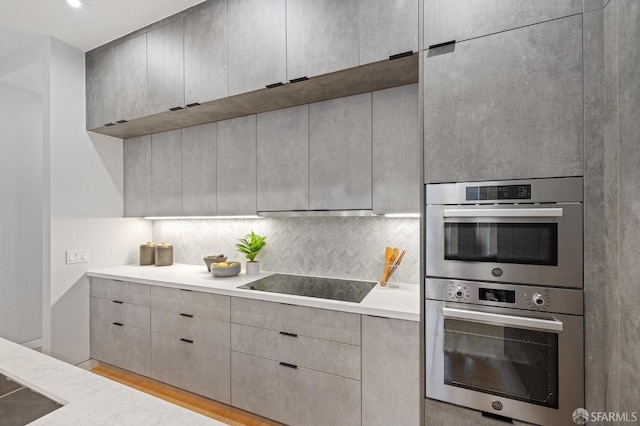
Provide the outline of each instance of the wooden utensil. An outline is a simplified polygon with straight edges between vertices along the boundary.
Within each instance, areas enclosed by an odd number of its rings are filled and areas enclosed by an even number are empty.
[[[386,285],[387,277],[389,270],[389,268],[392,263],[393,259],[394,249],[390,247],[387,246],[385,249],[385,266],[382,277],[380,283],[381,287]]]
[[[390,271],[388,273],[386,278],[387,280],[390,279],[392,275],[395,271],[401,262],[406,252],[407,251],[403,249],[402,253],[400,255],[392,266]]]

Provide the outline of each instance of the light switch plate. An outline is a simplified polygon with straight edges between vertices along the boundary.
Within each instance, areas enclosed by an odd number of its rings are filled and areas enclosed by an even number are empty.
[[[89,258],[89,249],[81,249],[79,250],[66,250],[66,264],[71,264],[88,262]]]

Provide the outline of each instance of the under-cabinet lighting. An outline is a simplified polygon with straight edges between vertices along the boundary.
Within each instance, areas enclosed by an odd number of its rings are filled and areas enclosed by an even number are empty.
[[[262,219],[262,217],[255,215],[243,215],[239,216],[176,216],[172,217],[166,216],[151,217],[153,216],[144,217],[144,219],[151,220],[206,220],[229,219]]]
[[[82,2],[79,0],[67,0],[67,3],[71,6],[75,8],[79,8],[82,6]]]
[[[391,218],[418,218],[422,217],[420,213],[396,213],[394,214],[384,214],[384,217]]]

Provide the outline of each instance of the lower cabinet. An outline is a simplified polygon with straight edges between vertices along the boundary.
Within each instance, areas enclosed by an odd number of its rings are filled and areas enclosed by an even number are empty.
[[[148,377],[150,373],[150,331],[148,330],[130,326],[115,322],[109,322],[95,318],[91,318],[91,336],[90,340],[91,356],[96,359]]]

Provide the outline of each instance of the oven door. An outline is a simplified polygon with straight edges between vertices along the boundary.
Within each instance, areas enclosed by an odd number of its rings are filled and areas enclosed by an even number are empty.
[[[578,288],[583,287],[583,228],[582,205],[578,203],[571,204],[525,205],[469,205],[455,206],[427,205],[427,276],[513,283],[521,283]]]
[[[552,314],[505,308],[499,308],[426,300],[425,312],[426,374],[426,397],[464,406],[498,415],[544,425],[572,425],[572,411],[584,405],[583,358],[583,316]]]

